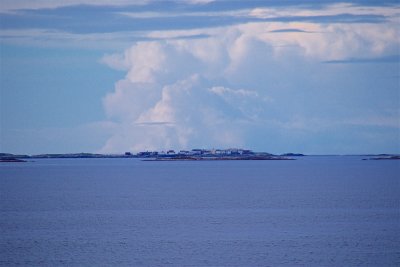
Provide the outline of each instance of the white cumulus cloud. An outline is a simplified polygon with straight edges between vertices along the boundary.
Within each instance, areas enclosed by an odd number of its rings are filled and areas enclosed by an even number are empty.
[[[381,57],[396,54],[400,43],[398,27],[393,23],[379,24],[337,24],[258,22],[218,28],[200,30],[201,34],[209,34],[209,37],[197,39],[167,39],[178,35],[193,34],[193,31],[153,32],[152,36],[162,36],[165,40],[136,43],[122,54],[108,55],[102,60],[112,67],[126,71],[126,78],[116,83],[115,90],[104,98],[104,105],[109,119],[118,122],[119,128],[103,147],[101,152],[112,152],[175,148],[245,146],[252,148],[274,146],[274,142],[292,144],[306,139],[308,134],[317,134],[347,121],[344,117],[352,112],[358,119],[362,114],[362,107],[355,111],[352,103],[346,103],[345,90],[359,90],[354,81],[341,79],[349,71],[349,66],[333,66],[322,62],[334,60],[369,57]],[[266,16],[268,10],[253,10],[254,16]],[[297,29],[300,31],[274,32],[280,29]],[[294,136],[298,137],[291,143],[287,141]],[[337,86],[336,81],[350,87]],[[330,124],[330,119],[340,123]],[[335,95],[335,90],[344,93]],[[336,5],[336,9],[344,8]]]

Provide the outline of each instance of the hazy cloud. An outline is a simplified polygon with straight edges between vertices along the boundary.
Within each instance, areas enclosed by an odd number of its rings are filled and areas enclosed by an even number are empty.
[[[50,8],[52,9],[61,7],[72,6],[84,5],[103,6],[116,6],[139,5],[143,5],[149,2],[151,0],[137,0],[133,1],[129,0],[116,0],[112,1],[102,0],[71,0],[67,1],[61,0],[36,0],[32,1],[26,0],[17,0],[19,1],[11,0],[3,0],[0,7],[0,11],[4,12],[5,11],[19,10],[40,9],[45,9]]]
[[[332,64],[349,64],[368,63],[392,63],[399,64],[400,60],[400,55],[391,55],[387,56],[370,58],[349,58],[345,59],[337,60],[324,61],[323,63]]]
[[[298,29],[278,29],[276,30],[272,30],[269,32],[276,33],[291,33],[289,32],[298,33],[308,33],[310,32]]]

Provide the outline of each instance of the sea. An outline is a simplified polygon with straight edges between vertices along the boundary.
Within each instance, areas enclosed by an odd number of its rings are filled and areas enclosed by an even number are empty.
[[[288,161],[182,161],[154,162],[131,158],[109,159],[34,159],[25,163],[0,163],[0,266],[400,266],[400,160],[366,160],[359,156],[307,156]]]

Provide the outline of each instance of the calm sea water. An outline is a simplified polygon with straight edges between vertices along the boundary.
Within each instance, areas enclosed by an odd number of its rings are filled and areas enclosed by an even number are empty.
[[[293,161],[216,161],[194,162],[145,162],[135,159],[46,159],[25,163],[0,163],[0,264],[6,266],[20,265],[33,266],[108,266],[112,265],[125,266],[400,266],[400,161],[362,161],[360,157],[306,157]]]

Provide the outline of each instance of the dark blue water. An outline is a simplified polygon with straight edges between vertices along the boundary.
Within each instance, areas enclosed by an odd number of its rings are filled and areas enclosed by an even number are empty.
[[[20,265],[33,266],[110,266],[286,266],[400,266],[400,161],[362,161],[360,157],[306,157],[293,161],[218,161],[196,162],[144,162],[134,159],[46,159],[25,163],[0,163],[0,264],[6,266]]]

